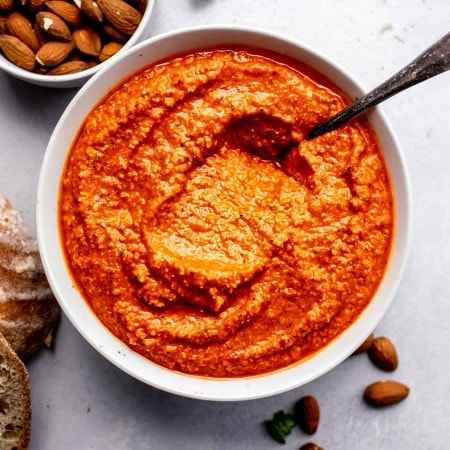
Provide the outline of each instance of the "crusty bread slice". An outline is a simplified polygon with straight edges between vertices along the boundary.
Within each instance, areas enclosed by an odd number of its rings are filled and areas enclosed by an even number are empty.
[[[25,359],[37,350],[47,338],[55,326],[59,316],[59,307],[50,289],[41,263],[36,239],[27,231],[24,223],[19,213],[5,197],[0,194],[0,331],[8,341],[21,359]]]
[[[0,450],[23,450],[27,449],[30,441],[31,433],[31,402],[29,382],[29,376],[26,368],[3,335],[0,334]]]

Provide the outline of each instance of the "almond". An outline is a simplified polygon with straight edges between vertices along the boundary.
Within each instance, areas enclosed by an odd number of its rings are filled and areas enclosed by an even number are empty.
[[[0,35],[8,35],[7,41],[4,40],[2,53],[11,61],[22,67],[40,74],[62,75],[88,69],[109,59],[120,50],[140,23],[147,4],[146,0],[75,0],[0,0]],[[10,39],[12,37],[17,38],[25,47]],[[82,61],[76,64],[71,61]]]
[[[62,63],[70,54],[74,50],[75,46],[73,41],[64,42],[58,41],[49,41],[41,47],[36,55],[36,59],[38,63],[45,67],[54,67]]]
[[[65,22],[61,18],[55,14],[51,12],[39,12],[36,16],[36,20],[41,28],[46,34],[52,38],[61,40],[70,41],[72,37],[69,29]]]
[[[78,26],[82,25],[83,21],[81,10],[74,5],[65,1],[59,0],[46,1],[45,5],[50,11],[57,15],[62,19],[69,25],[74,26]]]
[[[6,23],[8,34],[12,35],[16,37],[28,46],[33,52],[37,52],[41,45],[37,36],[34,31],[31,23],[25,16],[20,13],[16,12],[12,12],[8,17]]]
[[[369,357],[375,366],[385,371],[394,371],[398,366],[398,358],[396,350],[392,342],[388,338],[384,337],[378,337],[374,339],[374,340],[368,352]]]
[[[74,2],[80,9],[85,16],[90,20],[95,23],[103,23],[103,14],[96,1],[92,0],[74,0]]]
[[[28,3],[28,11],[32,13],[35,13],[42,10],[43,8],[43,6],[46,0],[29,0]]]
[[[142,18],[141,13],[128,4],[121,0],[98,0],[98,4],[107,20],[118,30],[125,35],[132,35],[138,26]]]
[[[0,34],[7,34],[7,29],[6,25],[7,21],[7,18],[3,16],[0,16]]]
[[[33,26],[33,30],[37,39],[38,39],[40,46],[40,47],[48,40],[47,38],[42,31],[38,23],[36,22],[34,22]]]
[[[0,10],[9,11],[13,8],[13,0],[0,0]]]
[[[319,424],[320,414],[320,410],[318,402],[315,397],[311,396],[306,396],[297,401],[294,407],[294,418],[302,430],[306,433],[311,435],[316,432]]]
[[[367,387],[364,393],[364,398],[367,403],[373,406],[385,407],[401,402],[409,395],[410,389],[402,383],[394,381],[385,380],[373,383]]]
[[[310,442],[307,443],[301,446],[299,450],[323,450],[322,447],[321,447],[314,443]]]
[[[366,339],[352,354],[352,356],[360,354],[368,351],[372,345],[372,344],[374,340],[374,333],[371,333]]]
[[[66,61],[66,62],[73,61],[81,61],[87,64],[87,68],[90,68],[95,66],[99,64],[99,61],[98,61],[94,59],[86,59],[86,55],[84,55],[78,52],[73,52]]]
[[[109,42],[103,46],[100,52],[99,57],[100,62],[104,62],[105,61],[117,53],[123,46],[123,45],[116,42]]]
[[[100,52],[101,48],[101,40],[97,33],[93,29],[88,27],[85,27],[74,30],[73,37],[75,44],[79,51],[89,56],[98,56]]]
[[[48,72],[48,75],[63,75],[75,73],[83,71],[88,69],[91,67],[90,64],[84,61],[68,61],[57,66]]]
[[[32,50],[25,44],[16,37],[9,35],[0,35],[0,48],[7,59],[14,64],[26,70],[33,71],[35,64],[35,56]]]
[[[113,41],[115,41],[123,44],[127,42],[129,38],[130,37],[120,32],[110,25],[106,23],[104,23],[101,28],[101,31]]]

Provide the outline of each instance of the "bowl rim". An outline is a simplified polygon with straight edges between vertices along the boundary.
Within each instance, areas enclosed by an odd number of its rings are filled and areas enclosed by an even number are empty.
[[[125,43],[119,51],[109,59],[95,66],[80,72],[63,75],[46,75],[28,71],[18,66],[11,62],[0,52],[0,69],[12,76],[30,83],[50,87],[75,87],[81,84],[107,65],[118,56],[126,52],[131,47],[140,40],[141,36],[147,28],[153,13],[156,0],[147,0],[147,5],[143,14],[141,21],[135,31]]]
[[[81,335],[102,355],[118,368],[146,384],[168,392],[190,398],[218,401],[239,401],[267,397],[291,390],[312,381],[332,369],[349,356],[375,328],[390,305],[397,290],[405,268],[410,244],[412,223],[411,192],[409,177],[400,144],[389,123],[378,107],[367,114],[369,121],[380,138],[385,159],[391,175],[397,173],[397,180],[392,180],[395,202],[395,235],[389,265],[379,288],[370,303],[355,322],[323,349],[305,361],[271,373],[252,377],[217,379],[193,376],[166,369],[137,354],[109,332],[100,322],[73,285],[62,254],[57,219],[57,201],[63,161],[65,162],[69,148],[61,149],[62,142],[72,141],[85,116],[110,89],[137,71],[133,68],[120,76],[121,70],[134,61],[144,67],[158,60],[141,58],[148,52],[164,53],[167,45],[174,40],[183,43],[227,35],[237,40],[227,44],[262,40],[259,48],[269,48],[267,42],[280,47],[282,54],[303,54],[309,56],[308,61],[302,60],[321,72],[351,95],[358,96],[365,91],[347,71],[318,51],[299,41],[277,33],[254,27],[223,25],[219,24],[179,28],[150,38],[133,47],[96,73],[78,92],[65,110],[55,128],[45,153],[39,178],[36,209],[37,236],[43,266],[51,287],[63,311]],[[111,75],[116,81],[101,82]],[[74,310],[71,301],[79,302]],[[212,44],[206,43],[197,47],[207,47]],[[165,55],[175,54],[181,51],[177,50]]]

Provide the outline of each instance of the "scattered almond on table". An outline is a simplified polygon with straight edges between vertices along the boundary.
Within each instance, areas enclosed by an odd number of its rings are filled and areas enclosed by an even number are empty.
[[[308,442],[300,447],[300,450],[323,450],[322,447],[321,447],[316,444],[312,442]]]
[[[387,371],[394,371],[398,366],[398,358],[396,350],[391,340],[385,337],[378,337],[374,339],[372,344],[368,350],[368,354],[370,359],[376,367],[382,370]]]
[[[308,395],[303,397],[295,404],[294,409],[294,418],[302,430],[306,433],[312,435],[317,431],[319,423],[320,415],[320,411],[319,404],[316,398],[312,396]]]
[[[147,3],[146,0],[6,0],[0,0],[0,52],[12,63],[28,71],[51,75],[63,75],[79,72],[104,62],[118,52],[136,30],[140,22]]]
[[[386,380],[375,382],[367,387],[364,393],[364,398],[369,405],[380,407],[389,406],[403,401],[409,395],[409,388],[402,383],[396,381]]]
[[[367,353],[370,360],[378,369],[389,372],[396,371],[399,361],[397,351],[392,341],[385,336],[375,337],[373,332],[353,354],[354,355],[365,352]],[[392,405],[403,401],[409,394],[409,388],[404,384],[397,381],[387,380],[381,380],[368,385],[364,393],[363,397],[367,404],[372,406],[383,407]]]
[[[320,408],[317,399],[310,394],[299,399],[294,405],[293,414],[278,411],[270,423],[272,428],[266,427],[272,437],[280,443],[285,443],[285,439],[290,433],[294,423],[298,425],[306,434],[312,435],[317,431],[320,417]],[[398,365],[398,356],[397,351],[392,341],[389,338],[382,336],[376,338],[373,332],[367,338],[352,354],[352,356],[366,353],[373,364],[379,369],[385,371],[393,371],[397,369]],[[382,380],[371,383],[367,386],[364,392],[363,397],[366,403],[371,406],[381,408],[387,407],[401,402],[408,397],[410,390],[408,386],[398,381],[390,380]],[[302,445],[299,450],[324,450],[314,442],[309,442]],[[291,419],[290,426],[287,430],[285,424],[281,419],[287,418]]]

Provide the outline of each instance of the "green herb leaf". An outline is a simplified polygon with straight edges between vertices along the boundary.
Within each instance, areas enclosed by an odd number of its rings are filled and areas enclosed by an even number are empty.
[[[283,411],[277,411],[274,415],[272,420],[268,420],[264,422],[266,429],[271,437],[276,441],[282,444],[286,444],[285,438],[289,435],[296,424],[293,418],[292,414],[286,413]]]

